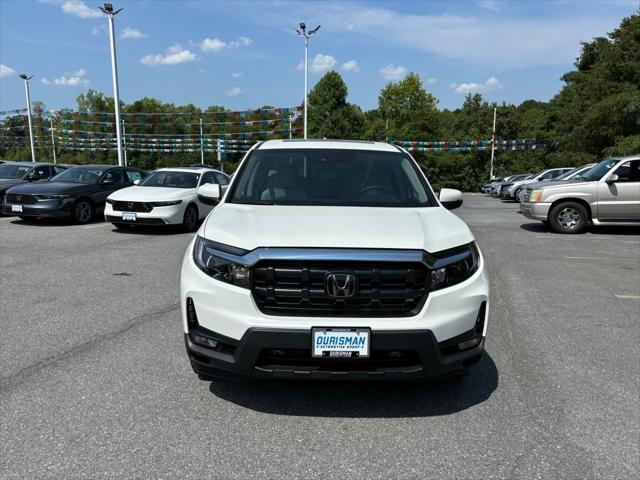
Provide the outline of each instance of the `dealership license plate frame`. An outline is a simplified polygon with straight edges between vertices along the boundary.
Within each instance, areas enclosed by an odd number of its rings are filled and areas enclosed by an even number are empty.
[[[370,357],[371,347],[371,328],[353,327],[315,327],[311,329],[311,352],[313,358],[338,359],[365,359]],[[356,338],[362,335],[365,339],[364,346],[364,350],[359,348],[353,349],[341,348],[336,348],[340,346],[335,344],[334,348],[325,350],[322,347],[316,348],[316,340],[319,335],[328,336],[332,336],[339,338],[340,334]]]
[[[11,205],[11,212],[14,213],[23,213],[23,207],[22,205],[18,205],[15,204]]]
[[[135,212],[122,212],[122,220],[125,221],[133,221],[133,222],[137,221],[137,216]]]

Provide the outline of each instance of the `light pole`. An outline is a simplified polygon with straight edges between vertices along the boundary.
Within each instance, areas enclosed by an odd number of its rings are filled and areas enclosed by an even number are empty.
[[[493,179],[494,161],[494,157],[496,137],[496,116],[497,110],[494,106],[493,125],[492,132],[491,149],[491,153],[490,176],[490,181],[494,180]]]
[[[304,139],[307,139],[307,122],[308,100],[308,43],[310,38],[320,29],[320,24],[314,29],[307,32],[306,29],[306,24],[301,21],[299,25],[300,29],[295,29],[299,37],[304,39],[305,48],[304,65]]]
[[[122,8],[114,12],[112,4],[106,2],[103,7],[99,7],[100,10],[107,15],[109,22],[109,29],[111,52],[112,73],[114,93],[115,115],[115,121],[117,141],[118,165],[123,166],[122,142],[121,137],[120,104],[119,106],[119,92],[117,72],[116,49],[115,40],[114,17],[116,15],[122,10]]]
[[[27,105],[28,121],[30,141],[31,152],[32,162],[36,162],[34,143],[33,129],[32,125],[31,102],[30,96],[29,81],[34,76],[28,76],[25,74],[19,74],[20,78],[24,80],[25,85],[26,99]]]

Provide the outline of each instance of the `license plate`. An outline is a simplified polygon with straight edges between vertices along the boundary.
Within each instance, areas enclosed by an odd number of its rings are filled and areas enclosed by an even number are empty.
[[[136,213],[132,212],[122,212],[122,220],[129,221],[136,221],[137,217],[136,218]]]
[[[314,328],[312,331],[312,357],[339,358],[365,358],[369,357],[370,347],[370,329],[366,328]]]
[[[23,206],[21,205],[12,205],[11,207],[11,211],[15,213],[22,213],[23,211]]]

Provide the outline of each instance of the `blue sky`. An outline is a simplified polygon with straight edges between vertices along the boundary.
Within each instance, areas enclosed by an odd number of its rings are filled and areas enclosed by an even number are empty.
[[[323,25],[310,44],[310,87],[331,67],[340,72],[349,87],[349,100],[367,109],[375,108],[379,91],[388,81],[401,79],[407,72],[420,73],[426,88],[438,98],[442,108],[459,108],[466,93],[478,91],[490,100],[518,103],[526,99],[549,100],[561,87],[560,75],[570,70],[579,50],[579,43],[613,30],[623,17],[638,11],[639,0],[589,1],[490,1],[268,1],[114,1],[115,8],[125,8],[116,18],[118,58],[121,96],[128,103],[147,95],[178,104],[193,103],[202,107],[215,104],[242,110],[262,105],[293,106],[303,99],[303,44],[292,29],[303,19],[310,26]],[[111,73],[106,17],[97,10],[99,2],[71,0],[0,0],[0,110],[24,107],[24,88],[17,74],[25,72],[35,76],[31,82],[32,99],[44,101],[48,108],[76,107],[75,97],[90,88],[112,95]]]

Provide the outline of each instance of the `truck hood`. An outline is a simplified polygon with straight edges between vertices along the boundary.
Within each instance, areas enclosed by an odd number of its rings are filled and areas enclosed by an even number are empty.
[[[474,237],[464,222],[443,207],[411,208],[347,207],[248,205],[223,203],[214,209],[201,229],[200,234],[213,241],[247,250],[252,250],[259,247],[314,247],[339,248],[418,249],[433,253],[472,242]]]
[[[195,189],[170,188],[166,187],[155,187],[133,186],[114,191],[108,198],[113,200],[122,201],[139,201],[143,202],[158,201],[176,200],[195,193]]]

